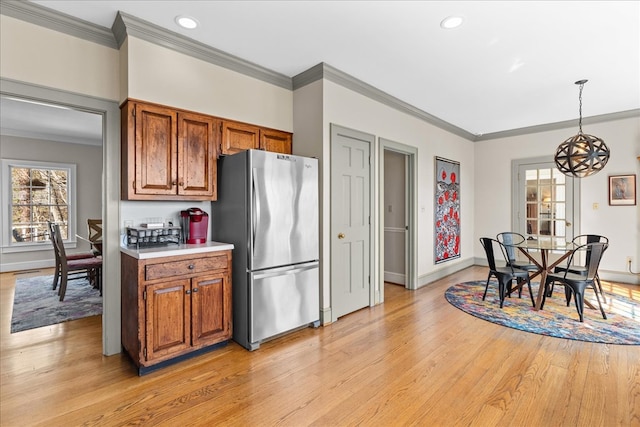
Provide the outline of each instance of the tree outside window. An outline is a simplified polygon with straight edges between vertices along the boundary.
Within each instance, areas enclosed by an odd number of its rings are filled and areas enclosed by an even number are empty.
[[[12,161],[3,160],[3,174],[9,180],[11,199],[9,204],[8,221],[7,227],[10,232],[10,246],[19,246],[32,244],[49,240],[48,229],[48,220],[59,224],[63,240],[68,240],[70,232],[70,227],[73,222],[69,212],[72,207],[72,182],[75,169],[75,165],[51,164],[40,162]]]

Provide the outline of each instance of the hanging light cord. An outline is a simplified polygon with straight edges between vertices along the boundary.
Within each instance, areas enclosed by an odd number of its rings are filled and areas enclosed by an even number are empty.
[[[584,85],[584,81],[579,81],[581,82],[576,82],[580,84],[579,95],[579,134],[583,134],[582,129],[582,93]]]

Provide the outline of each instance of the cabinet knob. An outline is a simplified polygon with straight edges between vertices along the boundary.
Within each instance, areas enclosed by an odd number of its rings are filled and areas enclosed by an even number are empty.
[[[181,182],[180,181],[178,185],[182,187],[184,184],[182,181]]]
[[[172,186],[175,186],[176,185],[176,181],[174,179],[171,183]]]
[[[197,291],[198,293],[198,288],[193,288],[192,292],[196,293]]]
[[[191,293],[191,290],[186,290],[185,294],[186,293],[188,295],[192,294]]]
[[[191,264],[188,266],[188,269],[193,270],[195,267],[195,265]]]

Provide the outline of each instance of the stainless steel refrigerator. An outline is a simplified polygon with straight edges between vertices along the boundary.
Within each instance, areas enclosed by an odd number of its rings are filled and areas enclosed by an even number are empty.
[[[318,159],[256,150],[248,150],[234,155],[221,157],[218,162],[218,198],[212,205],[212,240],[234,244],[232,277],[233,321],[233,340],[249,350],[256,350],[262,341],[306,325],[319,326],[319,216],[318,193]]]

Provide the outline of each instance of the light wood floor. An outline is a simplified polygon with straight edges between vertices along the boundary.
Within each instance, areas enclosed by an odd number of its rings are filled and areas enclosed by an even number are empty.
[[[14,334],[9,333],[15,275],[8,273],[0,275],[1,343],[0,425],[9,426],[147,425],[332,426],[360,425],[367,426],[417,425],[430,426],[474,425],[479,426],[640,426],[640,346],[603,345],[545,337],[498,326],[471,316],[448,304],[442,295],[448,286],[463,281],[486,278],[486,267],[471,267],[412,293],[399,286],[387,285],[385,304],[353,313],[330,325],[317,329],[307,328],[263,345],[253,353],[232,342],[226,347],[139,378],[124,355],[101,356],[101,325],[99,316]],[[588,309],[586,317],[598,315]],[[619,286],[606,282],[608,288]]]

